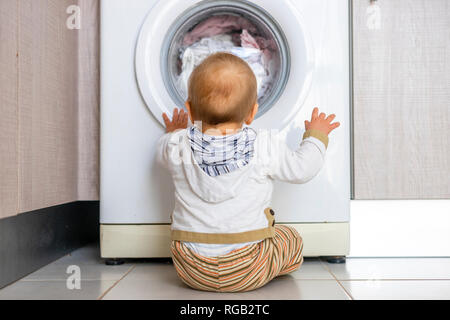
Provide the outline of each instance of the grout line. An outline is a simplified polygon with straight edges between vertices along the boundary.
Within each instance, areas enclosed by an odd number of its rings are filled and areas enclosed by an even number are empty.
[[[21,116],[20,109],[20,60],[21,56],[20,37],[21,27],[20,29],[21,17],[21,10],[20,1],[17,1],[17,5],[16,10],[17,10],[16,47],[16,100],[17,122],[16,150],[17,178],[17,186],[16,184],[17,192],[16,215],[20,212],[21,204],[21,153],[20,155],[21,139],[20,141],[21,132],[20,123],[21,125],[20,116]]]
[[[22,283],[27,282],[65,282],[68,280],[66,279],[20,279],[13,283],[14,284],[20,282]],[[114,279],[98,279],[92,278],[90,279],[81,279],[82,282],[86,282],[105,281],[118,281]]]
[[[353,281],[362,282],[366,282],[373,281],[371,282],[380,281],[400,281],[398,282],[407,281],[450,281],[450,279],[440,279],[432,278],[428,279],[424,278],[416,279],[418,278],[385,278],[381,279],[342,279],[338,281],[348,282]]]
[[[102,300],[107,293],[108,293],[122,280],[133,270],[134,270],[135,266],[136,265],[132,265],[128,271],[118,280],[99,297],[98,296],[97,300]]]
[[[335,279],[313,278],[295,278],[292,276],[289,278],[281,278],[279,275],[269,282],[276,281],[289,281],[293,280],[297,281],[301,280],[299,281],[331,281],[335,280]],[[289,276],[289,274],[285,274],[288,276]]]
[[[354,94],[354,64],[353,66],[354,58],[354,43],[353,39],[354,31],[354,24],[353,20],[354,14],[353,1],[349,0],[348,3],[349,10],[348,11],[349,17],[348,21],[349,29],[348,35],[349,39],[349,90],[349,128],[350,156],[350,200],[355,199],[355,177],[354,170],[355,166],[354,145],[354,135],[353,135],[355,126],[354,123],[354,101],[355,103]]]
[[[324,268],[328,271],[337,282],[340,287],[341,287],[344,292],[350,299],[351,300],[355,300],[351,294],[350,293],[337,278],[334,274],[322,260],[319,260]]]
[[[361,260],[367,259],[368,260],[377,260],[381,259],[386,261],[391,260],[404,260],[402,259],[408,260],[406,259],[415,260],[420,260],[427,259],[425,260],[432,259],[439,259],[450,260],[450,256],[347,256],[345,257],[350,258],[354,260],[360,259]],[[380,200],[375,200],[378,201]]]

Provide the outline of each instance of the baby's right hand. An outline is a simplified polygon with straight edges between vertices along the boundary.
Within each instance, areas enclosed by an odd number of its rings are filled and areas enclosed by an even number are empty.
[[[326,117],[325,113],[320,113],[320,115],[319,116],[319,111],[317,107],[312,111],[311,121],[305,121],[305,128],[306,130],[310,130],[314,129],[320,131],[325,134],[327,135],[332,131],[341,125],[340,124],[339,122],[331,123],[334,119],[336,115],[332,114],[327,117]]]
[[[163,113],[162,116],[166,126],[166,132],[168,133],[173,132],[180,129],[186,129],[188,124],[188,113],[187,113],[182,109],[180,109],[180,111],[176,108],[173,110],[172,121],[169,118],[166,113]]]

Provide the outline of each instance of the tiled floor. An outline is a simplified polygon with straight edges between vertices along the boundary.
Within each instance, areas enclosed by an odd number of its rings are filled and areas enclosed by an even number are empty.
[[[90,246],[77,250],[0,291],[0,299],[151,299],[237,299],[241,300],[252,299],[450,299],[450,258],[378,258],[366,259],[358,258],[348,259],[346,264],[334,265],[315,259],[307,259],[300,270],[289,275],[277,278],[263,288],[247,293],[225,294],[210,293],[192,290],[187,287],[178,279],[173,266],[169,262],[130,261],[120,266],[106,266],[99,256],[98,246]],[[78,266],[81,274],[80,289],[68,289],[67,284],[70,274],[66,273],[68,267],[73,265]]]

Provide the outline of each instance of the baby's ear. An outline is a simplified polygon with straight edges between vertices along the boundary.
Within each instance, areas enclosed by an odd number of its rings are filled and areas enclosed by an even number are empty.
[[[246,124],[249,125],[252,123],[258,111],[259,106],[258,103],[255,103],[251,110],[251,111],[248,117],[245,121]]]
[[[185,103],[185,106],[188,114],[192,124],[193,122],[194,124],[194,120],[192,116],[191,109],[191,105],[189,100],[188,99]]]

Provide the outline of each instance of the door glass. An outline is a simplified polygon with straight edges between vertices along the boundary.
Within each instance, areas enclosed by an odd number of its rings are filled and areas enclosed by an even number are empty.
[[[281,29],[268,13],[261,8],[253,4],[234,1],[206,1],[200,3],[184,12],[172,25],[166,37],[162,52],[162,72],[166,87],[173,99],[179,106],[183,106],[187,96],[187,85],[189,77],[194,68],[204,60],[209,55],[216,52],[229,52],[245,60],[253,70],[257,79],[258,87],[259,116],[271,108],[281,94],[288,79],[290,62],[288,44]]]

